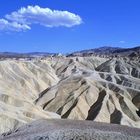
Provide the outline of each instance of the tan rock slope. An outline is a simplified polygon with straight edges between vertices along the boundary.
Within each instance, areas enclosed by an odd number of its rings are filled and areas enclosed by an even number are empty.
[[[51,113],[43,111],[40,107],[35,106],[33,102],[38,97],[38,93],[45,89],[47,87],[49,87],[57,83],[59,79],[56,76],[54,71],[50,66],[43,63],[34,62],[18,61],[10,60],[6,60],[4,61],[0,61],[0,132],[10,131],[8,130],[14,129],[25,123],[30,122],[39,118],[56,118],[59,116],[54,113]]]
[[[59,83],[49,88],[40,94],[40,97],[36,100],[36,104],[40,106],[47,111],[55,112],[61,115],[62,118],[77,119],[83,120],[87,119],[88,120],[92,120],[100,122],[104,122],[113,123],[131,126],[140,127],[140,65],[138,61],[132,60],[131,62],[129,58],[121,58],[105,59],[89,57],[81,58],[70,58],[65,61],[61,60],[61,66],[58,62],[55,64],[53,66],[57,74],[61,79]]]
[[[41,118],[59,118],[59,114],[63,118],[86,120],[92,120],[100,122],[114,123],[136,127],[140,127],[140,63],[138,59],[120,58],[103,58],[91,56],[91,57],[49,57],[42,60],[35,59],[30,61],[22,60],[8,60],[0,61],[0,125],[0,133],[18,128],[21,125],[32,121]]]

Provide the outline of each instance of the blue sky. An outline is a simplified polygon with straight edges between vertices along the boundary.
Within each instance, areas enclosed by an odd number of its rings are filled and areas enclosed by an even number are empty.
[[[0,0],[0,51],[21,52],[57,52],[66,53],[81,50],[104,46],[125,47],[134,47],[140,45],[140,0]],[[48,12],[46,8],[49,8],[49,12]],[[25,8],[21,10],[22,6]],[[54,12],[55,9],[58,12]]]

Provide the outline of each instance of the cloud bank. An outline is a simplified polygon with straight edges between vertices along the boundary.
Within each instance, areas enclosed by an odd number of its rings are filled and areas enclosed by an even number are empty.
[[[34,24],[38,24],[42,26],[49,27],[57,27],[61,26],[68,27],[72,27],[76,25],[80,25],[82,22],[82,20],[80,16],[70,12],[66,11],[52,10],[48,8],[42,8],[38,6],[29,6],[25,8],[25,7],[22,8],[17,11],[12,12],[12,13],[5,16],[5,19],[0,19],[0,30],[20,31],[27,30],[31,29],[31,25]]]
[[[4,19],[0,19],[0,30],[3,31],[18,31],[29,30],[30,28],[28,25],[24,24],[20,24],[16,22],[10,22]]]

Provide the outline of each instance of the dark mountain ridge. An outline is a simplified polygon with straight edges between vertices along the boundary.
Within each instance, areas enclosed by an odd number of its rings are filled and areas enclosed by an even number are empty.
[[[107,55],[112,56],[113,54],[113,56],[117,55],[124,56],[128,56],[135,57],[140,56],[140,46],[132,48],[125,48],[115,47],[106,46],[102,47],[93,49],[85,50],[80,51],[69,54],[68,56],[82,56],[97,55]]]
[[[121,56],[122,56],[139,57],[140,55],[140,46],[132,48],[125,48],[115,47],[106,46],[102,47],[96,48],[85,50],[79,51],[71,53],[65,56],[68,56],[66,57],[77,56],[82,56],[99,55],[116,56],[120,55]],[[0,52],[0,58],[30,58],[41,57],[56,56],[60,54],[57,53],[41,52],[36,52],[24,53],[8,52]]]

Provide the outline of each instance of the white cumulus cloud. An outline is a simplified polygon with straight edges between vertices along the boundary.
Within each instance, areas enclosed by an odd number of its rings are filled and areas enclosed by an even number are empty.
[[[71,27],[75,25],[78,25],[82,23],[82,21],[81,17],[75,14],[71,13],[67,11],[64,11],[52,10],[48,8],[42,8],[38,6],[29,6],[26,8],[24,7],[19,10],[15,12],[13,12],[9,15],[6,15],[6,18],[9,20],[18,22],[24,24],[38,24],[43,25],[49,27],[55,27],[62,26]]]
[[[70,12],[66,11],[52,10],[48,8],[42,8],[38,6],[29,6],[25,8],[25,7],[22,8],[17,11],[12,12],[11,14],[7,14],[5,17],[5,19],[0,19],[0,30],[1,30],[20,31],[25,30],[31,29],[31,25],[34,24],[38,24],[47,27],[60,27],[58,26],[71,27],[76,25],[80,25],[82,22],[82,20],[80,16]]]

